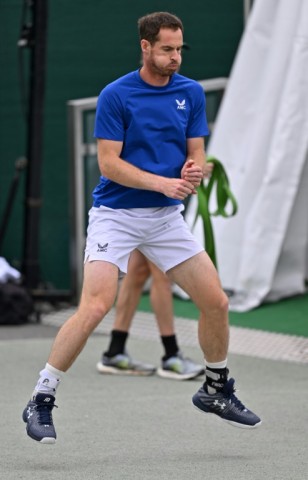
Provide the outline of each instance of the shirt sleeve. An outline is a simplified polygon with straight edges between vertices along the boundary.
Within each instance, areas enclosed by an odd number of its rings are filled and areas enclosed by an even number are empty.
[[[187,130],[187,138],[192,138],[201,137],[209,135],[209,130],[207,121],[206,116],[206,105],[205,94],[201,85],[196,83],[195,88],[193,99],[193,107],[191,113],[189,124]]]
[[[94,137],[117,141],[124,141],[124,126],[123,111],[121,102],[115,91],[109,87],[106,87],[100,94],[98,99],[96,111],[94,134]]]

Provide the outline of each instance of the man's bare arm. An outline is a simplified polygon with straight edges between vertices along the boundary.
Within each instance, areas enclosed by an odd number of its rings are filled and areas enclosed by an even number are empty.
[[[170,198],[182,200],[186,198],[194,190],[194,186],[188,179],[174,179],[161,176],[150,173],[138,168],[119,157],[122,150],[123,143],[121,142],[102,139],[98,139],[97,143],[98,147],[98,162],[101,173],[107,178],[115,182],[128,187],[159,192]]]

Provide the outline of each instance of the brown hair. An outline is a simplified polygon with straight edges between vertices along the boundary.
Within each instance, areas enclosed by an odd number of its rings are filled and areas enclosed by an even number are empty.
[[[169,28],[175,31],[180,28],[183,33],[183,25],[181,20],[176,16],[167,12],[155,12],[139,18],[138,23],[139,36],[140,40],[144,39],[148,41],[153,45],[158,39],[158,35],[161,28]]]

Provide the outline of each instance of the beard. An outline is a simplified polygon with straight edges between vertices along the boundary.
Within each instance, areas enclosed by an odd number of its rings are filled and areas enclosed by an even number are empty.
[[[176,63],[170,63],[169,65],[165,66],[158,65],[153,59],[150,59],[149,64],[150,70],[151,68],[152,73],[157,74],[163,77],[169,77],[173,75],[174,73],[178,72],[180,68],[180,64]]]

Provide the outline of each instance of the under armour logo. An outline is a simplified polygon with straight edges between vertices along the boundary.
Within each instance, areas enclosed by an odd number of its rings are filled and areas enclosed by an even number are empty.
[[[223,401],[223,403],[219,403],[219,401],[217,400],[214,401],[214,406],[216,406],[220,407],[221,410],[225,410],[223,409],[227,406],[226,405]]]
[[[30,407],[28,407],[27,412],[27,418],[30,419],[30,418],[33,414],[34,413]]]

